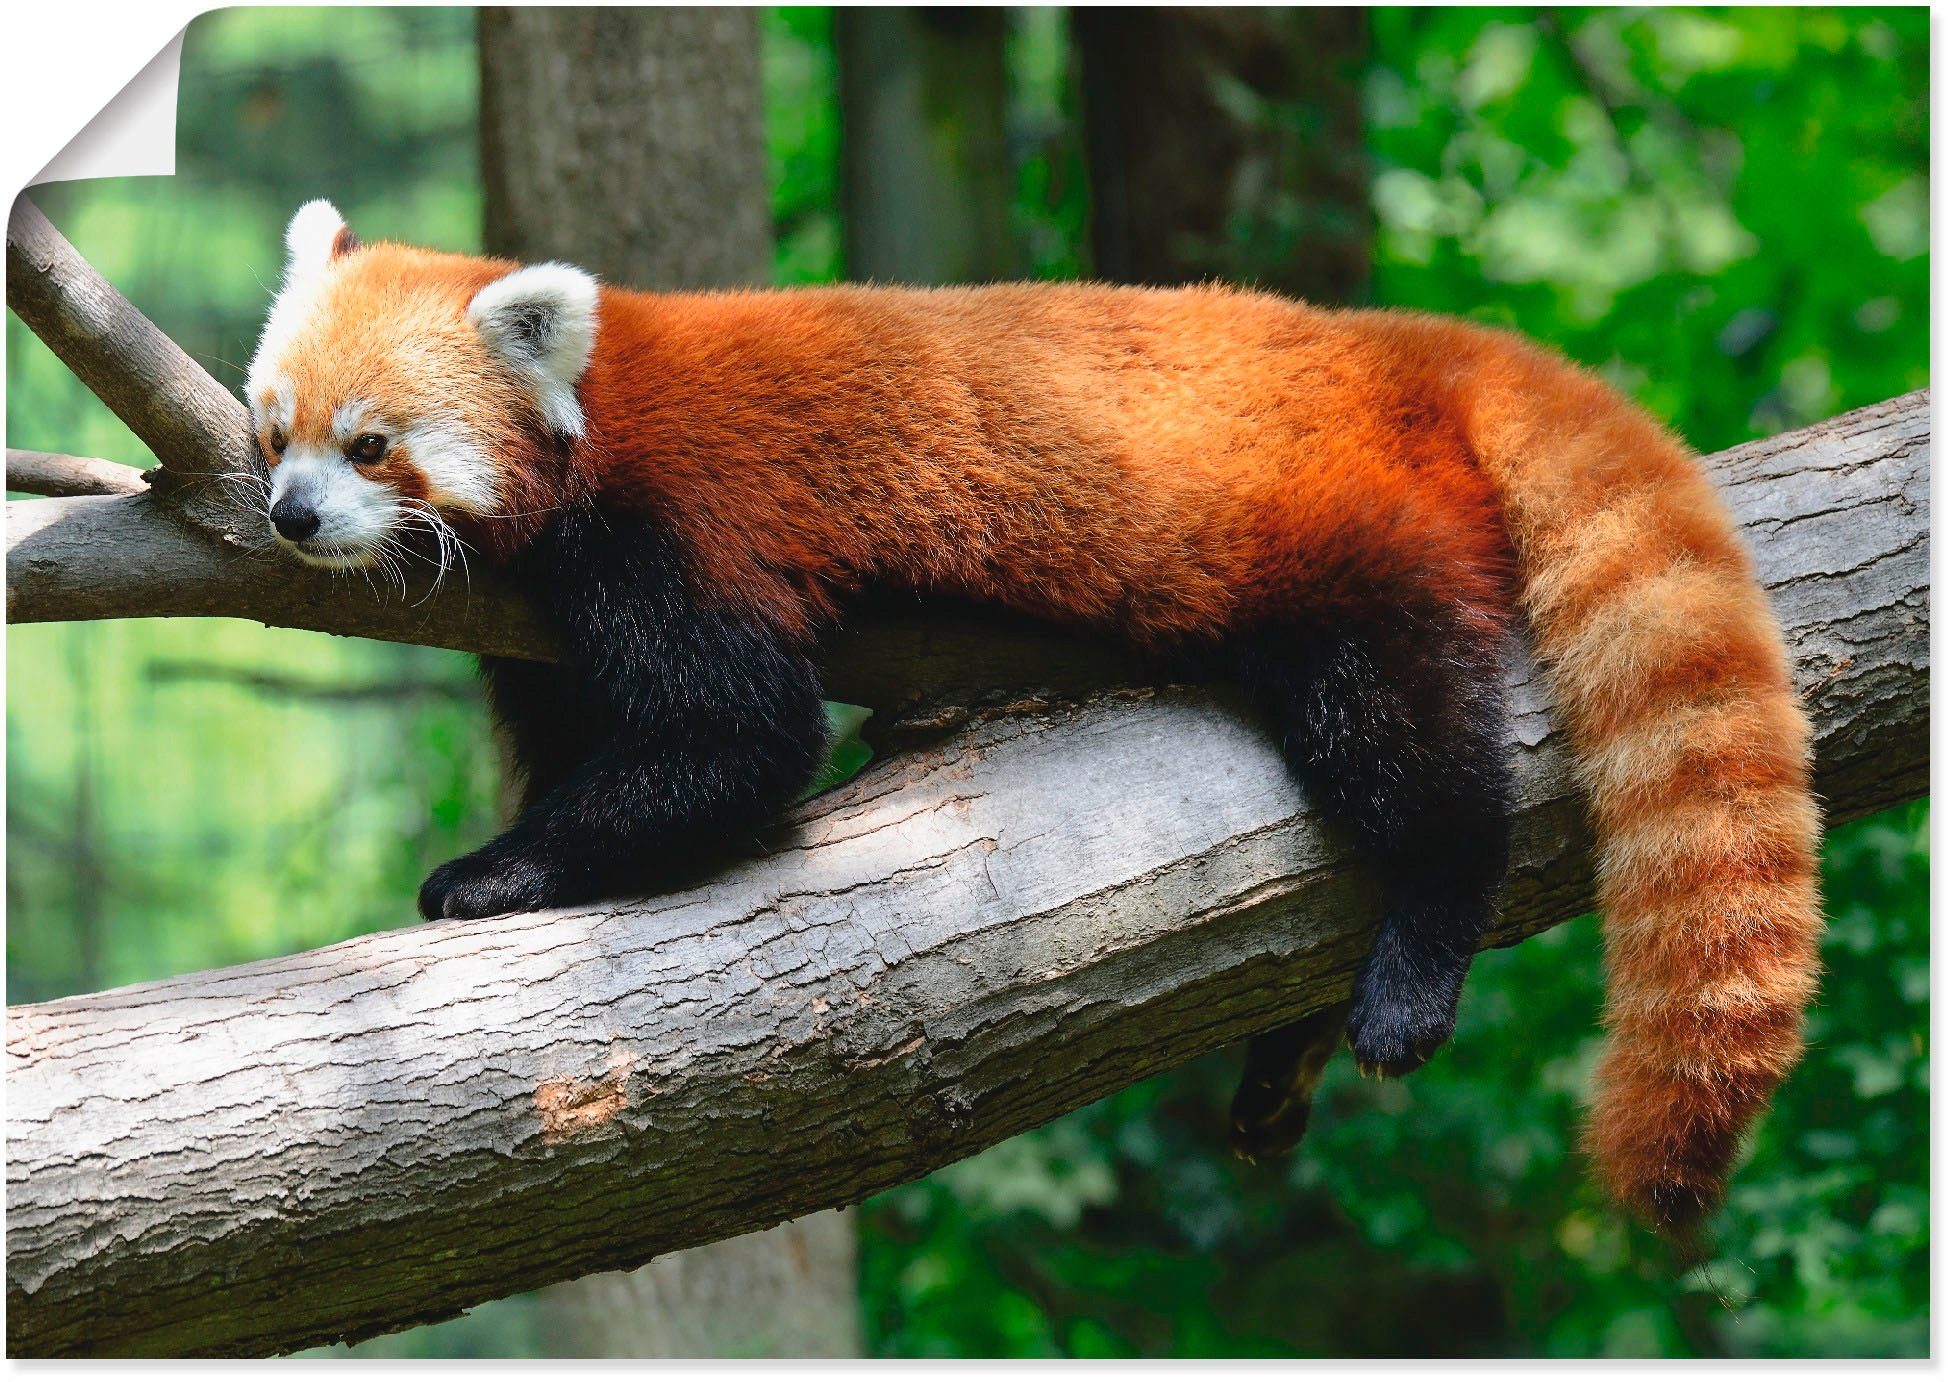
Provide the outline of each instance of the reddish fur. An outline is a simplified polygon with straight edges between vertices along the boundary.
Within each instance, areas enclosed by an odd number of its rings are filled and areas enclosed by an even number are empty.
[[[476,545],[507,556],[567,497],[656,512],[688,549],[711,595],[802,641],[868,581],[972,597],[1052,619],[1113,629],[1149,648],[1220,637],[1297,612],[1354,615],[1377,588],[1438,593],[1493,637],[1511,608],[1511,570],[1592,788],[1610,945],[1612,1045],[1602,1070],[1591,1141],[1611,1189],[1662,1223],[1680,1224],[1716,1200],[1741,1131],[1794,1059],[1816,972],[1815,815],[1808,790],[1807,728],[1791,694],[1782,644],[1729,523],[1694,458],[1641,412],[1589,377],[1517,339],[1463,324],[1391,313],[1321,311],[1266,295],[1209,287],[1165,291],[1072,285],[648,295],[604,289],[594,356],[580,386],[586,434],[564,451],[546,443],[516,383],[468,333],[462,309],[509,265],[376,244],[335,265],[326,319],[288,362],[303,398],[339,393],[443,400],[467,409],[506,471],[505,518],[454,520]],[[373,362],[348,385],[348,358]]]

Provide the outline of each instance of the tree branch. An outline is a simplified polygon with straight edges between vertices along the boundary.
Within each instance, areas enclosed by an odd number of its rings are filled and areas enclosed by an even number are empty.
[[[1266,729],[1222,695],[1170,687],[972,718],[954,738],[890,761],[803,808],[782,847],[694,889],[657,899],[374,934],[315,952],[9,1011],[7,1338],[13,1353],[270,1353],[400,1328],[512,1292],[729,1236],[894,1186],[1217,1046],[1315,1009],[1346,992],[1374,913],[1359,871],[1298,795]],[[1818,733],[1819,783],[1834,821],[1920,795],[1927,785],[1929,409],[1920,393],[1710,459],[1774,597]],[[1585,910],[1592,900],[1579,794],[1536,670],[1519,658],[1511,673],[1519,811],[1502,944]]]
[[[8,491],[56,497],[96,496],[146,493],[147,485],[141,468],[86,457],[9,448],[6,452],[6,487]]]
[[[422,677],[399,677],[382,680],[354,682],[326,681],[199,659],[151,659],[144,668],[145,679],[153,685],[190,684],[194,686],[227,685],[273,699],[309,704],[374,705],[389,707],[416,700],[457,702],[471,699],[477,692],[472,681]]]
[[[490,573],[476,570],[464,581],[452,572],[442,589],[430,595],[423,577],[404,597],[357,574],[317,570],[265,549],[265,538],[233,529],[215,533],[184,516],[169,496],[149,494],[13,500],[7,503],[7,622],[182,616],[244,617],[266,624],[523,657],[547,650],[547,638],[529,610]]]
[[[227,459],[245,467],[255,462],[246,410],[180,348],[127,302],[60,234],[34,204],[23,196],[16,201],[9,221],[6,289],[8,306],[150,447],[165,466],[181,466],[189,458],[207,459],[213,448],[221,448]]]

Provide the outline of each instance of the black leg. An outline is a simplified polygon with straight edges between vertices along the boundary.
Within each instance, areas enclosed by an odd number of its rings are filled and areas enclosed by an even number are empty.
[[[1498,632],[1442,608],[1407,613],[1395,603],[1368,621],[1274,630],[1256,639],[1243,658],[1248,681],[1271,703],[1283,726],[1285,754],[1317,801],[1349,826],[1384,887],[1386,912],[1354,987],[1348,1021],[1349,1045],[1365,1074],[1402,1075],[1419,1067],[1450,1037],[1464,977],[1494,910],[1507,862],[1509,799]]]
[[[529,786],[523,810],[510,828],[484,846],[433,871],[421,889],[420,906],[426,916],[470,917],[581,902],[673,878],[760,839],[767,822],[804,787],[825,757],[827,730],[812,661],[754,617],[699,601],[676,543],[654,523],[573,510],[560,517],[514,569],[559,639],[564,656],[552,674],[493,664],[487,669],[496,710],[504,716]]]
[[[1230,1115],[1230,1143],[1234,1153],[1251,1162],[1287,1154],[1301,1139],[1308,1124],[1314,1090],[1329,1059],[1342,1042],[1350,1005],[1343,1003],[1318,1011],[1299,1021],[1252,1039]]]
[[[592,705],[582,691],[579,678],[556,665],[520,659],[483,656],[478,662],[493,716],[505,734],[520,788],[514,799],[525,806],[552,790],[578,765],[595,754],[601,744],[593,729],[602,717],[601,707]]]

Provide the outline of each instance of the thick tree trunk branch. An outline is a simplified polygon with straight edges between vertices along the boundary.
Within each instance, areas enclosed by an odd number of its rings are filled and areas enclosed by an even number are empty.
[[[269,1352],[394,1329],[511,1292],[745,1232],[903,1182],[1188,1058],[1332,1001],[1346,990],[1374,916],[1366,884],[1294,788],[1265,729],[1220,694],[1175,687],[1011,708],[808,804],[777,851],[679,895],[527,916],[430,924],[275,960],[9,1011],[8,1340],[13,1353]],[[1818,734],[1820,781],[1833,821],[1919,795],[1926,786],[1929,412],[1920,393],[1711,460],[1782,615]],[[1574,778],[1535,669],[1519,657],[1511,674],[1520,811],[1508,908],[1493,943],[1508,943],[1590,906],[1589,869]]]
[[[423,585],[402,596],[390,585],[376,594],[377,577],[314,570],[276,553],[262,552],[263,537],[216,539],[172,511],[171,500],[152,494],[18,500],[7,502],[7,622],[178,616],[242,617],[273,625],[528,657],[548,646],[531,612],[487,573],[451,574],[442,592],[429,599]]]

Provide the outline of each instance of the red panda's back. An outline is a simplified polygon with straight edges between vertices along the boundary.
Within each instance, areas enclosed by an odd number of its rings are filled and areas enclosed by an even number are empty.
[[[1161,291],[1077,284],[927,290],[844,288],[706,295],[606,294],[596,356],[584,385],[598,485],[655,498],[725,585],[773,606],[820,603],[822,590],[877,579],[973,596],[1057,618],[1117,624],[1145,642],[1220,631],[1312,581],[1326,594],[1409,541],[1443,544],[1463,513],[1473,531],[1494,517],[1458,433],[1420,378],[1427,366],[1370,315],[1322,311],[1268,295],[1215,287]]]

